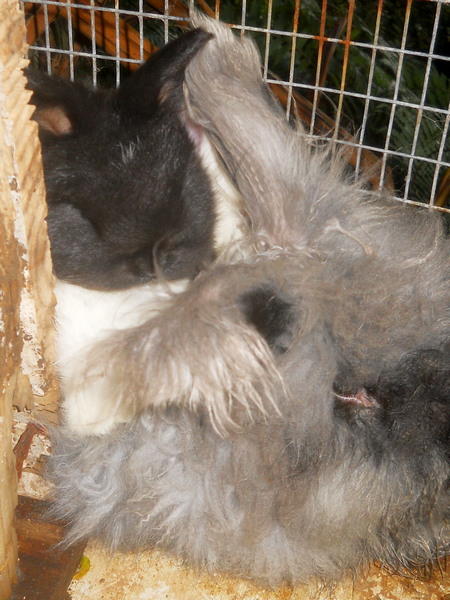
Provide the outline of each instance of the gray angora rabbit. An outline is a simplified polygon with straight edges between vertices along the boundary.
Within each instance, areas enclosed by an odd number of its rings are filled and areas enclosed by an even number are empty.
[[[98,391],[109,421],[103,433],[76,426],[76,416],[56,433],[52,468],[56,489],[56,511],[72,524],[67,542],[96,535],[112,548],[137,549],[158,546],[173,552],[200,568],[230,572],[273,585],[319,577],[334,579],[375,559],[398,569],[415,567],[444,554],[449,548],[450,319],[449,246],[437,214],[398,203],[346,180],[342,159],[333,152],[313,148],[299,128],[292,128],[261,78],[260,58],[251,40],[237,37],[222,23],[194,15],[194,25],[213,34],[187,65],[184,88],[189,119],[209,135],[243,198],[242,217],[252,224],[244,246],[237,243],[182,289],[167,291],[155,310],[145,302],[147,285],[126,290],[138,309],[126,324],[73,358],[69,399],[75,405],[81,397],[95,406]]]

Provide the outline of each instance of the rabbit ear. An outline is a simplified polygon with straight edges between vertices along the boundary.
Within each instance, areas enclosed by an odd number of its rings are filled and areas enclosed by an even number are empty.
[[[200,26],[215,36],[189,66],[186,72],[186,93],[189,115],[193,121],[205,128],[224,161],[244,198],[245,208],[252,221],[253,229],[274,245],[289,245],[289,239],[298,224],[304,221],[304,215],[298,214],[304,208],[298,200],[303,191],[299,188],[298,157],[299,148],[304,144],[298,132],[289,125],[281,106],[262,80],[259,53],[253,42],[246,37],[239,38],[224,24],[195,13],[192,19],[195,26]]]
[[[30,102],[37,107],[33,117],[39,124],[42,130],[58,136],[81,130],[91,130],[95,113],[92,109],[96,99],[100,100],[102,94],[89,89],[79,83],[75,83],[65,79],[48,75],[43,72],[27,68],[24,72],[28,80],[27,88],[33,91]]]
[[[181,88],[184,80],[185,70],[190,61],[212,36],[204,30],[194,29],[184,34],[163,47],[149,58],[146,63],[131,76],[124,81],[118,91],[117,106],[122,113],[134,117],[151,117],[157,105],[171,98],[172,94],[179,88],[176,100],[183,99]]]
[[[136,119],[146,119],[153,115],[155,110],[160,103],[170,100],[176,105],[184,98],[181,90],[186,67],[194,56],[212,36],[204,30],[197,29],[189,32],[176,39],[157,52],[139,69],[124,81],[117,92],[115,106],[122,115]],[[53,77],[32,69],[24,69],[28,80],[28,88],[34,92],[30,102],[36,106],[34,118],[43,130],[55,135],[62,135],[75,132],[90,131],[98,126],[98,120],[104,116],[104,100],[111,97],[110,93],[92,90],[82,85],[57,77]]]

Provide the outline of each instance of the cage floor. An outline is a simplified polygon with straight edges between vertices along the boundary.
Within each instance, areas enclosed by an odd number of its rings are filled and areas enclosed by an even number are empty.
[[[266,590],[242,580],[216,575],[203,575],[183,566],[176,560],[156,551],[142,554],[138,556],[134,554],[120,554],[110,555],[94,543],[89,543],[84,553],[90,559],[90,569],[79,579],[73,579],[68,592],[73,600],[261,600],[450,600],[450,570],[437,572],[425,582],[417,579],[394,576],[374,567],[368,573],[354,581],[350,577],[332,589],[324,589],[319,583],[306,586],[286,587],[273,591]]]

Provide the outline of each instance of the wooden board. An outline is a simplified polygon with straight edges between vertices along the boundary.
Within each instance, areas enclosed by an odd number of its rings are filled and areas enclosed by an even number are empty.
[[[13,405],[30,408],[34,407],[49,420],[54,420],[58,391],[53,366],[53,328],[52,324],[53,302],[53,279],[50,262],[49,245],[44,218],[46,213],[43,176],[36,124],[29,121],[33,110],[28,104],[30,93],[25,90],[25,80],[22,70],[26,63],[25,28],[23,15],[16,0],[0,0],[0,384],[0,600],[7,599],[16,576],[16,539],[12,524],[16,500],[16,481],[11,438]]]
[[[2,228],[0,243],[2,270],[0,304],[2,311],[2,337],[17,350],[11,353],[6,367],[1,363],[1,376],[11,378],[15,372],[10,398],[20,407],[35,408],[52,421],[57,404],[58,392],[54,370],[53,333],[53,279],[45,219],[46,213],[45,192],[40,147],[37,135],[37,124],[30,119],[34,109],[28,103],[31,93],[25,89],[26,82],[22,69],[27,65],[25,39],[24,18],[16,0],[0,0],[0,110],[1,114],[0,147],[0,200]]]

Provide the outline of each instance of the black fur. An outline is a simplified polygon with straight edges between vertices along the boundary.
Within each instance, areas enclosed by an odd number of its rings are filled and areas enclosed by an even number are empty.
[[[185,67],[211,36],[202,30],[193,30],[169,44],[155,54],[116,91],[92,90],[80,84],[28,70],[29,87],[33,90],[32,102],[37,106],[35,117],[40,126],[48,204],[48,226],[55,272],[58,278],[96,289],[123,288],[152,279],[158,269],[169,279],[192,277],[214,257],[212,230],[215,216],[210,182],[202,166],[185,120],[182,88]]]
[[[240,299],[241,307],[246,320],[255,327],[258,332],[263,336],[271,349],[276,355],[280,355],[286,352],[291,344],[295,334],[295,329],[298,319],[293,306],[290,302],[280,296],[276,289],[268,285],[253,289],[243,294]]]

